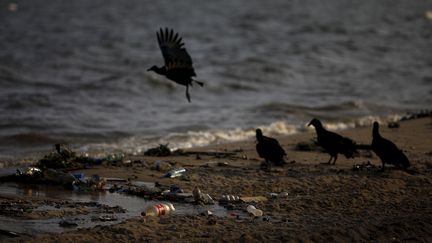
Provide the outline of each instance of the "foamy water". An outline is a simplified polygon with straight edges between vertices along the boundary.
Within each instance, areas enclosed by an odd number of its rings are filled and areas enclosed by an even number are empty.
[[[340,0],[273,1],[269,2],[240,0],[211,2],[193,1],[90,1],[78,0],[69,2],[48,0],[44,1],[19,1],[15,11],[10,11],[6,2],[0,5],[0,158],[38,156],[51,149],[53,143],[67,143],[79,151],[98,151],[109,153],[120,150],[137,154],[152,146],[169,143],[171,148],[181,148],[248,139],[252,138],[257,127],[271,134],[289,134],[305,130],[304,125],[314,117],[320,118],[333,129],[339,129],[369,124],[376,119],[387,121],[410,112],[432,108],[432,56],[428,54],[432,41],[432,21],[426,14],[432,7],[432,2],[422,0],[364,1]],[[205,82],[205,86],[191,88],[192,104],[185,101],[184,88],[146,70],[153,65],[163,65],[163,60],[155,38],[157,29],[164,26],[173,28],[180,33],[193,60],[198,80]]]

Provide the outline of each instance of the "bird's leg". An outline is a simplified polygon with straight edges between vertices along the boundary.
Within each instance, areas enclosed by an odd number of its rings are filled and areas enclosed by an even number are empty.
[[[190,86],[186,85],[186,96],[188,100],[188,102],[191,102],[189,91],[189,87]]]
[[[334,165],[337,159],[338,155],[337,154],[334,156],[333,165]]]
[[[384,171],[385,169],[385,162],[382,161],[382,166],[381,171]]]
[[[327,164],[331,164],[331,160],[334,158],[331,154],[331,156],[328,162],[327,163]]]

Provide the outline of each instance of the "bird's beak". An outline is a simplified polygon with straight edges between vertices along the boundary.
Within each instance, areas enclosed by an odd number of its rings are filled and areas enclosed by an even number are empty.
[[[310,124],[309,122],[307,126],[309,127],[311,124],[312,126],[311,121]]]
[[[150,68],[148,69],[147,70],[147,71],[151,71],[151,68]]]

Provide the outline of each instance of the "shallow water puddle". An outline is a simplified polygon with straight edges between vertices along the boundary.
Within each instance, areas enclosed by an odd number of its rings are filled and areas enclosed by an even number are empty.
[[[47,211],[50,215],[32,219],[17,217],[13,215],[0,215],[0,221],[1,229],[27,234],[36,234],[49,232],[56,233],[72,230],[79,228],[89,228],[98,225],[108,225],[118,223],[126,219],[134,217],[141,217],[140,213],[147,207],[164,201],[146,200],[139,197],[119,193],[101,192],[84,192],[70,191],[58,186],[40,185],[26,185],[9,182],[0,184],[0,197],[22,196],[41,199],[47,199],[46,203],[42,201],[29,209],[33,213],[39,214]],[[217,204],[204,206],[172,202],[176,210],[173,214],[181,215],[192,214],[196,215],[207,210],[211,211],[214,215],[224,217],[230,215],[230,211]],[[115,208],[117,211],[113,213],[111,207],[120,207],[126,211],[121,213]],[[77,225],[59,225],[63,221]],[[75,212],[70,214],[64,213],[65,210],[75,210]],[[55,199],[61,203],[50,203],[49,199]],[[15,206],[20,210],[20,206]]]

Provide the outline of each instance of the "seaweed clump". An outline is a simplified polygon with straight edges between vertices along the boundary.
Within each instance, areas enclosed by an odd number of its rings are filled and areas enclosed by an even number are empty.
[[[168,146],[168,144],[161,144],[157,147],[148,149],[148,150],[144,152],[144,155],[149,156],[153,156],[160,157],[169,156],[171,155],[171,151]]]
[[[77,156],[75,152],[72,151],[68,148],[61,144],[54,144],[55,149],[56,150],[46,155],[41,159],[37,162],[35,166],[41,169],[79,169],[83,168],[87,165],[95,164],[95,160],[91,158],[83,156]]]

